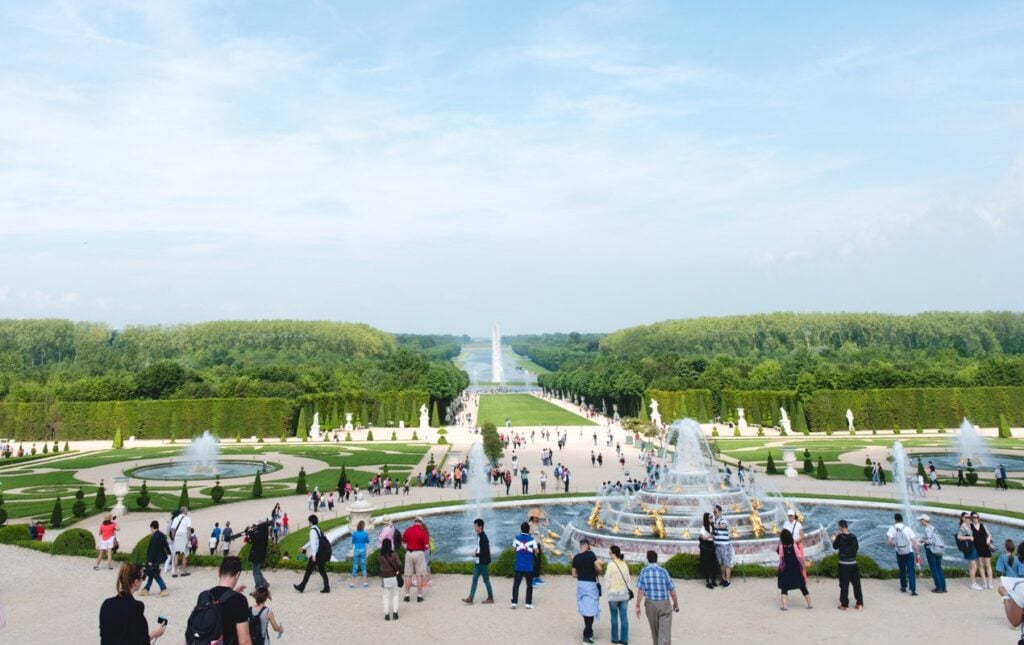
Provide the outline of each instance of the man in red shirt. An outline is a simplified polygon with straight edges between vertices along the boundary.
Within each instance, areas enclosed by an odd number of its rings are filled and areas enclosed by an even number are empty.
[[[430,541],[429,534],[423,522],[422,517],[417,516],[412,525],[401,535],[407,550],[404,573],[405,577],[405,592],[404,601],[409,602],[411,589],[414,575],[416,577],[417,595],[417,602],[423,602],[423,590],[426,585],[428,575],[426,554],[430,547]]]

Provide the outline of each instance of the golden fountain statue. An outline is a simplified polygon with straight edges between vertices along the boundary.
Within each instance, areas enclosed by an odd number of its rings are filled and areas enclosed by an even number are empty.
[[[634,525],[633,535],[637,537],[639,537],[642,535],[640,527],[637,524],[635,527]]]
[[[587,523],[590,527],[594,528],[598,522],[599,514],[601,506],[601,501],[596,502],[592,511],[587,521]]]
[[[652,511],[649,514],[652,518],[654,522],[653,533],[659,538],[664,539],[666,536],[665,526],[660,512]]]
[[[764,527],[758,511],[755,508],[750,515],[750,519],[753,533],[755,537],[760,538],[764,537],[765,533]]]

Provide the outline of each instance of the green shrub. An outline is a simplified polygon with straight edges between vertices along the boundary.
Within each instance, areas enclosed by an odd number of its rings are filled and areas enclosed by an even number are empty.
[[[287,441],[287,436],[286,434],[283,430],[280,435],[280,442],[282,443],[286,443]]]
[[[306,473],[303,466],[298,475],[296,486],[296,494],[303,495],[308,493],[306,478]]]
[[[448,430],[445,428],[439,428],[437,432],[438,435],[444,435],[448,434]]]
[[[152,538],[152,534],[148,534],[139,539],[130,553],[130,558],[132,562],[141,563],[145,563],[149,544]]]
[[[187,485],[187,483],[183,481],[182,483],[181,490],[178,502],[178,508],[185,507],[190,507],[190,503],[189,492]]]
[[[738,437],[742,436],[740,431],[739,426],[734,426],[733,435],[734,437]]]
[[[351,432],[347,430],[344,437],[344,441],[349,442],[353,441],[352,440]]]
[[[699,567],[699,556],[695,554],[685,553],[681,553],[673,556],[664,562],[663,566],[673,578],[686,579],[694,579],[701,578]]]
[[[806,474],[814,474],[815,470],[809,449],[805,448],[803,458],[803,472]]]
[[[48,448],[48,444],[44,443],[42,451],[43,454],[48,454],[49,450]]]
[[[926,472],[922,462],[921,458],[917,458],[917,473],[919,476],[926,477]]]
[[[79,528],[71,528],[62,532],[57,536],[53,542],[50,550],[53,555],[95,555],[97,551],[97,544],[93,533],[87,530]]]
[[[70,450],[69,442],[66,441],[64,445],[64,452],[69,452]]]
[[[510,578],[514,577],[514,569],[515,559],[513,549],[509,548],[502,551],[497,558],[493,560],[490,570],[491,575]],[[556,563],[549,563],[546,551],[542,550],[541,555],[541,570],[546,573],[555,574],[567,571],[567,566]]]
[[[367,433],[366,440],[368,441],[372,441],[374,440],[374,436],[372,430],[368,430]]]
[[[263,495],[263,490],[261,478],[261,475],[258,471],[253,483],[251,494],[252,498],[261,498]]]
[[[778,471],[771,452],[769,452],[768,455],[766,467],[766,473],[770,475],[775,475]]]
[[[758,437],[765,437],[764,428],[759,426],[757,429],[757,433],[756,433]]]
[[[828,480],[828,474],[827,469],[822,457],[819,455],[815,477],[820,480]]]
[[[84,490],[80,487],[75,494],[75,501],[72,508],[73,515],[78,518],[84,517],[86,513],[86,505],[84,501]]]
[[[29,540],[31,536],[28,524],[9,524],[0,527],[0,544],[12,544],[16,542]]]
[[[411,439],[413,441],[418,441],[419,439],[418,434],[416,430],[414,430]]]
[[[149,506],[151,500],[148,491],[147,482],[143,481],[142,487],[140,493],[136,498],[136,503],[139,509],[143,510]]]
[[[397,435],[396,431],[393,430],[391,434],[391,440],[393,441],[397,441]]]
[[[901,431],[899,425],[895,424],[894,424],[892,429],[894,434],[896,435],[900,435]]]
[[[1005,415],[1006,414],[999,413],[999,420],[998,429],[999,427],[998,436],[1001,438],[1012,438],[1012,432],[1009,424]]]
[[[947,431],[945,427],[941,425],[939,425],[937,430],[939,434],[946,434]]]
[[[7,521],[8,517],[8,513],[6,509],[1,506],[0,507],[0,525],[2,525]]]
[[[720,436],[720,434],[717,428],[717,426],[714,426],[711,433],[711,436],[716,438]]]
[[[35,455],[37,452],[37,450],[35,444],[33,443],[31,447],[30,453],[31,455]]]
[[[119,425],[115,431],[113,442],[113,449],[119,449],[123,448],[123,442],[122,431]]]
[[[966,480],[969,485],[976,485],[978,480],[978,475],[973,467],[969,467],[966,472],[965,477]]]
[[[241,443],[241,435],[240,431],[237,431],[236,434],[236,443]]]
[[[106,497],[104,485],[102,480],[97,490],[95,499],[94,504],[97,509],[102,510],[106,507]]]
[[[59,528],[62,526],[63,518],[63,514],[62,505],[60,497],[57,497],[51,514],[50,525],[54,528]]]
[[[870,457],[866,457],[865,461],[865,465],[863,469],[864,476],[866,480],[871,481],[872,477],[873,464]]]
[[[220,503],[224,496],[225,492],[224,488],[222,487],[218,478],[215,483],[215,484],[210,490],[210,496],[214,503]]]
[[[868,556],[862,555],[858,555],[856,559],[861,577],[868,578],[879,578],[888,577],[874,560]],[[838,555],[832,554],[821,559],[816,565],[816,570],[819,575],[831,578],[838,578]]]
[[[440,436],[437,441],[437,445],[448,445],[448,442],[445,436]]]

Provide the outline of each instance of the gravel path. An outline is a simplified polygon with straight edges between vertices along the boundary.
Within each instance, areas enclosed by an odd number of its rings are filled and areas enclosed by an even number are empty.
[[[675,642],[744,643],[906,643],[947,642],[951,634],[969,634],[972,643],[1012,643],[1016,638],[1006,623],[996,591],[970,592],[962,580],[950,581],[950,592],[944,596],[925,593],[915,598],[899,593],[897,581],[865,581],[866,611],[836,612],[837,592],[835,580],[810,581],[815,610],[806,612],[798,595],[792,597],[791,611],[778,612],[774,579],[738,580],[731,589],[709,591],[696,581],[676,581],[683,611],[672,622]],[[275,595],[271,605],[286,628],[282,643],[327,643],[444,642],[459,634],[476,642],[505,643],[580,643],[582,624],[576,611],[573,581],[568,576],[552,577],[535,594],[535,610],[509,609],[510,579],[493,578],[497,604],[465,606],[459,601],[468,592],[468,576],[436,576],[423,604],[401,603],[399,622],[384,622],[378,582],[371,579],[370,588],[349,589],[335,578],[331,595],[318,594],[319,581],[309,587],[314,593],[299,594],[290,588],[300,574],[290,571],[267,572]],[[108,570],[92,571],[90,559],[52,556],[0,544],[0,555],[5,569],[0,586],[0,599],[6,611],[8,626],[0,632],[0,643],[42,642],[51,645],[90,643],[98,641],[98,611],[103,599],[114,594],[114,574]],[[163,614],[169,618],[170,628],[162,643],[181,643],[184,625],[198,593],[216,581],[213,569],[197,569],[191,577],[168,580],[171,596],[142,598],[150,621]],[[631,615],[631,644],[651,643],[649,630]],[[611,640],[606,611],[597,623],[596,638],[599,643]],[[243,582],[252,583],[248,573],[243,573]]]

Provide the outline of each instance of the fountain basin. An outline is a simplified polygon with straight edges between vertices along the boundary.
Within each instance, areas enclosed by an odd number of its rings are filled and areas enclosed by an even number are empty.
[[[1008,472],[1019,472],[1024,471],[1024,455],[1019,454],[1015,455],[996,453],[990,453],[971,458],[973,466],[976,470],[986,469],[990,470],[997,465],[1002,464]],[[961,456],[955,452],[941,453],[922,453],[914,452],[909,455],[916,469],[916,459],[920,459],[926,466],[930,460],[938,470],[955,472],[961,462]],[[966,459],[963,464],[966,469]]]
[[[135,479],[152,480],[171,480],[175,481],[192,480],[223,479],[254,476],[258,473],[264,474],[279,470],[280,466],[276,464],[248,461],[220,461],[210,464],[198,461],[185,460],[168,463],[144,466],[125,471],[126,475]]]

